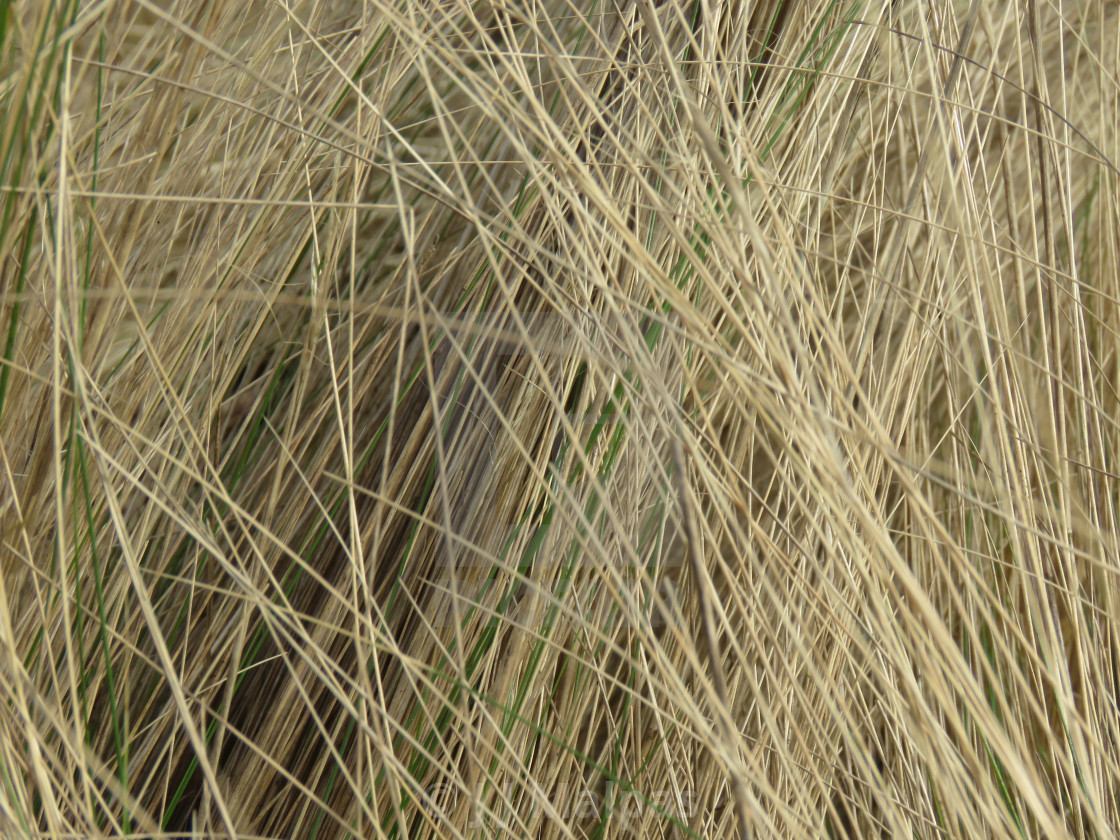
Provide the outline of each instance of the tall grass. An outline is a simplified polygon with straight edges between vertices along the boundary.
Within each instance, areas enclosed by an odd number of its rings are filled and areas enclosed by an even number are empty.
[[[0,837],[310,838],[1115,837],[1120,826],[1120,567],[1118,537],[1120,266],[1120,13],[1114,3],[855,2],[851,0],[488,2],[0,1]]]

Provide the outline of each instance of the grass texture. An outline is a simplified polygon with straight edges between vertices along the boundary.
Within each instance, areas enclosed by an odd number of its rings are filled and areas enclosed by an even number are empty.
[[[958,838],[1115,838],[1120,830],[1120,176],[1120,10],[1112,0],[726,0],[3,0],[0,4],[0,835],[4,838]]]

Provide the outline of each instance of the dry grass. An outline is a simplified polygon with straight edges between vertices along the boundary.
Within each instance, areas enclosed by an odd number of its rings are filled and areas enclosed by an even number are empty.
[[[642,0],[609,3],[326,0],[0,1],[0,837],[538,838],[695,837],[1115,837],[1120,826],[1120,563],[1118,556],[1120,281],[1120,14],[1111,0],[1054,3]]]

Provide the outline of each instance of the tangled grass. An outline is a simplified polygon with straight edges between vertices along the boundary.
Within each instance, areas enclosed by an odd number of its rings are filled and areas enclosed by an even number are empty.
[[[1118,554],[1120,283],[1120,12],[1112,1],[736,0],[420,0],[26,0],[0,4],[0,837],[303,838],[1114,838],[1120,825],[1120,560]]]

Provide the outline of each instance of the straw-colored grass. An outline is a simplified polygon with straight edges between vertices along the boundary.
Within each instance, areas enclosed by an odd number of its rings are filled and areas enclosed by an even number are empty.
[[[0,837],[471,838],[1114,838],[1120,830],[1120,396],[1120,13],[1113,0],[693,1],[20,0],[0,3]]]

